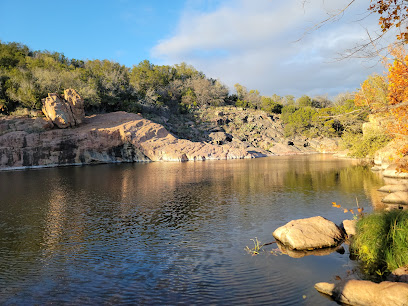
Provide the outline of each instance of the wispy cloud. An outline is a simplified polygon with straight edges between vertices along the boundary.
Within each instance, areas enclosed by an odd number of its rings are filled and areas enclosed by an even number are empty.
[[[357,59],[334,61],[338,54],[367,38],[366,29],[355,21],[365,14],[367,3],[350,9],[352,14],[344,16],[341,22],[330,24],[307,35],[299,41],[304,31],[326,17],[327,12],[335,12],[347,2],[343,0],[327,1],[310,0],[303,6],[301,0],[281,1],[259,0],[223,1],[209,13],[189,8],[184,11],[174,35],[160,41],[151,51],[152,57],[164,63],[172,64],[184,61],[190,63],[211,77],[218,78],[230,86],[238,82],[250,88],[257,88],[264,94],[277,93],[281,95],[293,94],[298,96],[302,94],[325,94],[334,95],[341,91],[354,91],[366,77],[374,71],[382,71],[382,67]],[[376,22],[369,18],[363,21],[371,28]]]

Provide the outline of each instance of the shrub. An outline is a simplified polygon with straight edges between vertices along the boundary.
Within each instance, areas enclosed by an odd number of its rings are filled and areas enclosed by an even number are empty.
[[[290,105],[282,108],[282,115],[281,119],[285,125],[285,136],[288,137],[292,136],[296,134],[301,134],[308,130],[312,127],[312,120],[313,116],[316,112],[315,108],[309,107],[297,107]]]
[[[357,234],[352,242],[351,247],[363,263],[368,273],[373,273],[377,271],[382,271],[386,270],[391,271],[408,264],[408,212],[404,211],[394,210],[395,211],[377,213],[364,217],[357,222]]]
[[[374,153],[378,150],[384,147],[392,138],[386,134],[372,133],[365,135],[361,134],[363,133],[346,132],[342,136],[342,141],[341,145],[343,149],[348,149],[351,156],[361,158],[369,157],[373,157]]]
[[[280,114],[283,107],[284,106],[280,103],[275,101],[271,98],[263,96],[261,98],[261,109],[268,113],[271,113]]]

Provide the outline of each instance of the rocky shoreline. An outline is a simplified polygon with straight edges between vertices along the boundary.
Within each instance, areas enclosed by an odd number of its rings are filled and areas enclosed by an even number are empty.
[[[42,117],[32,118],[15,118],[5,117],[0,120],[0,170],[14,170],[31,168],[108,163],[137,162],[164,161],[193,161],[254,158],[278,155],[306,154],[321,153],[319,141],[314,141],[316,147],[293,144],[289,144],[283,140],[273,148],[266,150],[254,146],[250,143],[241,141],[232,136],[230,141],[205,141],[195,142],[185,139],[177,138],[161,125],[144,118],[140,114],[128,113],[122,111],[83,117],[81,125],[65,128],[58,128],[47,119]],[[213,139],[225,137],[225,132],[213,132],[209,134]]]
[[[319,216],[303,219],[293,220],[275,230],[273,234],[282,253],[294,258],[298,258],[310,255],[321,256],[327,255],[333,252],[344,252],[344,248],[341,246],[343,242],[348,242],[356,232],[356,220],[344,220],[342,225],[338,226],[331,221]],[[343,280],[339,278],[339,282],[335,283],[322,282],[315,284],[315,289],[321,293],[331,296],[335,301],[351,305],[408,305],[408,270],[405,268],[400,268],[401,271],[394,271],[388,281],[377,283],[370,281],[351,278]]]
[[[127,113],[123,111],[85,116],[83,98],[73,89],[66,89],[63,94],[51,93],[42,101],[44,117],[30,118],[20,118],[4,117],[0,118],[0,170],[12,170],[30,168],[107,163],[160,161],[194,161],[253,158],[277,155],[307,154],[323,152],[335,152],[338,148],[337,140],[325,138],[315,139],[297,138],[285,139],[283,127],[278,115],[271,116],[262,111],[227,107],[219,108],[215,111],[211,108],[203,108],[198,120],[185,122],[185,117],[173,118],[171,125],[168,118],[155,116],[155,122],[134,113]],[[168,130],[174,131],[185,130],[185,139],[176,136]]]
[[[84,123],[76,127],[64,129],[53,129],[49,127],[46,119],[39,118],[32,120],[26,119],[25,124],[11,120],[2,120],[0,127],[1,134],[0,139],[0,169],[34,167],[47,167],[65,165],[77,165],[101,163],[158,161],[177,161],[223,159],[250,158],[269,156],[267,152],[254,148],[237,148],[227,145],[220,146],[202,142],[193,142],[188,140],[176,138],[160,125],[143,118],[136,114],[120,112],[89,116],[85,118]]]

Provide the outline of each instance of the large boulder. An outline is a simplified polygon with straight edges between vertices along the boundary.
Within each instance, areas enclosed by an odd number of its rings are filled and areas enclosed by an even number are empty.
[[[344,238],[344,233],[338,226],[331,221],[319,216],[309,218],[294,220],[281,227],[280,227],[273,232],[273,236],[285,246],[295,250],[307,250],[337,246]]]
[[[82,123],[85,117],[84,105],[84,101],[78,93],[73,89],[66,89],[64,92],[64,97],[65,101],[67,101],[70,106],[75,122],[76,126]]]
[[[82,123],[85,117],[84,107],[84,103],[82,99],[77,92],[73,89],[65,89],[63,97],[55,93],[49,93],[47,98],[42,100],[43,104],[42,110],[48,120],[58,127],[60,128],[64,128],[76,126]]]
[[[376,305],[380,306],[399,305],[408,305],[408,284],[404,283],[398,283],[385,281],[377,284],[373,282],[361,280],[347,280],[349,281],[344,281],[337,284],[326,283],[324,282],[315,284],[315,289],[320,292],[328,295],[339,302],[351,305]]]

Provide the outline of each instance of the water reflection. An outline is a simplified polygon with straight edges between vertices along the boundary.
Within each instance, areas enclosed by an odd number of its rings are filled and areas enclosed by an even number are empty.
[[[264,242],[272,241],[272,231],[292,219],[321,215],[338,223],[345,217],[342,211],[331,207],[332,200],[350,207],[357,199],[362,206],[369,207],[382,180],[377,175],[349,160],[335,159],[327,155],[312,155],[215,162],[161,163],[88,166],[0,173],[0,303],[13,304],[72,303],[91,304],[114,303],[223,303],[234,304],[241,303],[326,304],[312,287],[315,282],[327,280],[335,274],[340,274],[344,267],[351,264],[347,256],[336,252],[324,257],[309,256],[296,259],[271,254],[255,257],[247,256],[244,250],[251,238],[257,237]]]

